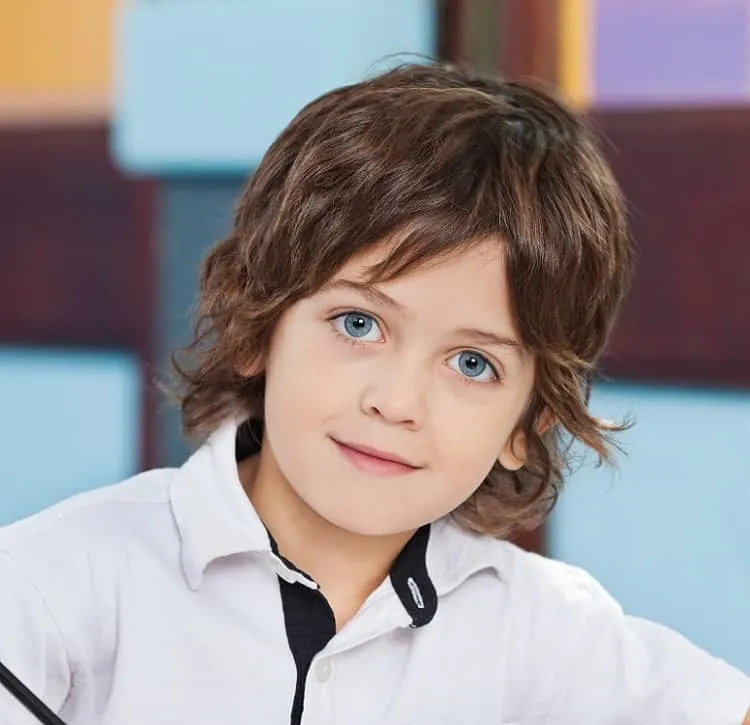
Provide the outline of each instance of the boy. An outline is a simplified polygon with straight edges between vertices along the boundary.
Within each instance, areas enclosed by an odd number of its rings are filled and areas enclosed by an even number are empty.
[[[589,384],[629,280],[631,256],[621,194],[583,122],[541,91],[436,65],[402,67],[365,82],[333,91],[307,106],[273,144],[242,194],[232,234],[210,252],[203,271],[196,338],[177,368],[184,384],[182,407],[185,432],[208,440],[180,470],[158,470],[73,499],[0,531],[0,659],[70,725],[225,723],[439,723],[551,725],[741,725],[750,704],[750,680],[663,627],[626,616],[588,574],[519,550],[504,540],[509,533],[536,525],[548,514],[560,486],[566,439],[577,438],[607,461],[611,436],[622,427],[596,419],[586,409]],[[34,720],[4,691],[0,696],[0,723],[14,725]]]

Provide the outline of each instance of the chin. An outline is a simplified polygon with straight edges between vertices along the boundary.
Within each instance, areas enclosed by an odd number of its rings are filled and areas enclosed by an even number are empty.
[[[368,510],[360,512],[352,511],[351,507],[345,511],[328,509],[324,507],[311,507],[317,514],[331,525],[352,535],[367,537],[380,537],[396,535],[416,530],[427,521],[417,517],[404,517],[402,511],[400,516],[394,517],[391,512],[383,510],[379,511]]]

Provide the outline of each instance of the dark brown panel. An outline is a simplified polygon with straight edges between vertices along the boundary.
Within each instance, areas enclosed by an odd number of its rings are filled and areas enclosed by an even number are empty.
[[[144,366],[144,379],[152,368],[153,350],[154,260],[150,241],[153,221],[154,186],[150,183],[131,181],[116,170],[110,159],[106,127],[0,129],[0,343],[7,344],[125,349],[136,353]],[[153,395],[147,382],[144,397],[147,413],[144,426],[145,464],[151,460]]]
[[[498,71],[504,76],[511,79],[532,78],[556,84],[559,78],[558,65],[559,58],[558,45],[558,0],[497,0],[501,5]]]
[[[143,348],[152,299],[150,280],[151,253],[142,236],[148,223],[148,187],[131,182],[115,171],[110,162],[104,128],[64,130],[0,131],[0,339],[7,342]]]
[[[438,56],[446,60],[464,62],[483,72],[496,72],[508,78],[535,78],[554,84],[558,78],[558,0],[436,0],[438,23]]]
[[[639,256],[634,287],[613,341],[612,354],[606,365],[609,374],[638,380],[708,385],[750,385],[750,156],[750,109],[714,109],[615,111],[595,113],[595,120],[610,142],[613,167],[632,208],[633,233]]]
[[[437,50],[438,58],[446,61],[457,62],[463,60],[462,37],[464,24],[463,19],[465,0],[435,0],[437,12]]]

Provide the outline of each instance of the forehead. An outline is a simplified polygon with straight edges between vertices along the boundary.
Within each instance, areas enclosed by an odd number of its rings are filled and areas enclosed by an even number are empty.
[[[371,286],[389,295],[406,311],[443,319],[447,323],[468,325],[480,322],[502,327],[505,334],[514,331],[506,273],[505,246],[501,237],[490,237],[481,241],[463,246],[450,254],[427,260],[391,279],[373,282]],[[331,280],[332,286],[343,280],[366,284],[371,281],[373,268],[379,265],[391,255],[398,244],[397,240],[379,244],[351,258]]]
[[[425,245],[421,245],[424,258],[408,270],[444,268],[448,267],[461,268],[477,263],[487,262],[504,265],[505,242],[501,237],[493,235],[479,240],[468,240],[462,244],[450,248],[438,245],[435,251],[424,249]],[[368,269],[380,266],[387,260],[404,252],[411,252],[411,238],[407,229],[375,244],[354,255],[343,266],[340,272],[349,272],[356,271],[366,275]]]

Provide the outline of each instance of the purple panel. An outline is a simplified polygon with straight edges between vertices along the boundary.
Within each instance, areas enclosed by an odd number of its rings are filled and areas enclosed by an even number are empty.
[[[597,105],[652,104],[735,102],[748,99],[750,64],[748,53],[750,42],[750,0],[595,0],[594,73],[594,100]]]

